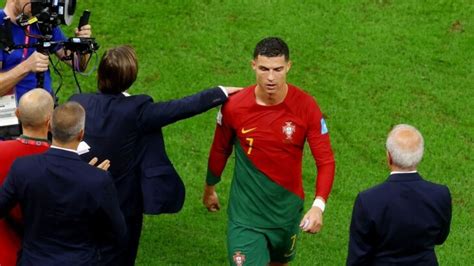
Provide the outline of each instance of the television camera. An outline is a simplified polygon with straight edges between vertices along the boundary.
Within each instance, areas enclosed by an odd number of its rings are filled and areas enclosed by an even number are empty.
[[[37,42],[32,44],[16,44],[13,42],[11,29],[12,25],[11,18],[5,17],[3,21],[0,21],[0,49],[9,53],[16,49],[33,48],[42,53],[48,55],[53,52],[52,49],[59,46],[64,48],[67,55],[60,60],[72,60],[73,71],[76,79],[74,67],[75,63],[75,55],[82,55],[91,54],[97,51],[99,47],[94,38],[82,38],[76,37],[70,38],[65,41],[52,41],[54,28],[60,25],[71,25],[76,8],[76,0],[31,0],[29,4],[31,5],[31,16],[25,14],[24,10],[16,19],[17,24],[23,28],[28,37],[37,39]],[[78,27],[80,28],[88,23],[90,12],[86,10],[82,15]],[[36,24],[42,35],[30,35],[26,29],[30,26]],[[37,73],[37,87],[43,87],[44,79],[44,73]],[[22,8],[25,9],[26,5]]]

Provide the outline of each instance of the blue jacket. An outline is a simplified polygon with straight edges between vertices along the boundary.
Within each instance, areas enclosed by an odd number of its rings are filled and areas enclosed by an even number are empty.
[[[178,212],[182,207],[185,195],[184,185],[168,157],[166,153],[162,132],[162,127],[183,119],[191,117],[223,103],[227,100],[225,93],[219,88],[212,88],[181,99],[154,103],[151,97],[145,95],[125,96],[121,94],[79,94],[72,96],[70,100],[79,102],[86,110],[85,140],[91,147],[91,151],[83,156],[86,161],[96,155],[100,160],[108,158],[111,162],[110,170],[116,186],[122,210],[126,217],[141,215],[142,213],[153,214]]]
[[[108,173],[87,164],[76,154],[72,152],[51,148],[44,154],[29,156],[17,159],[13,164],[4,185],[0,190],[0,217],[4,217],[15,204],[19,202],[22,210],[24,223],[24,235],[22,243],[22,251],[18,261],[20,265],[94,265],[98,263],[100,245],[113,242],[119,244],[125,241],[126,229],[123,215],[120,210],[115,188],[112,180]]]
[[[350,230],[349,252],[346,265],[438,265],[433,246],[442,244],[446,239],[450,230],[451,214],[451,198],[449,190],[446,186],[436,184],[426,181],[417,173],[391,174],[386,182],[358,194],[354,205]]]

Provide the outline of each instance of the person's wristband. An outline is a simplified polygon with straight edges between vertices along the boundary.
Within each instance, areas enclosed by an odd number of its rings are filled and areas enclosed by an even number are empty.
[[[312,206],[312,207],[316,207],[320,208],[323,213],[325,209],[325,205],[326,205],[324,201],[319,198],[316,198],[313,203]]]

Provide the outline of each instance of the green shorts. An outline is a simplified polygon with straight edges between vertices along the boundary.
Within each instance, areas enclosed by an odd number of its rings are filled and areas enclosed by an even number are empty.
[[[229,221],[228,228],[228,236],[227,240],[228,250],[228,257],[231,265],[241,266],[242,265],[266,265],[270,262],[275,262],[286,263],[290,261],[295,257],[296,251],[296,244],[299,231],[299,223],[295,223],[285,227],[279,228],[254,228],[246,226]]]

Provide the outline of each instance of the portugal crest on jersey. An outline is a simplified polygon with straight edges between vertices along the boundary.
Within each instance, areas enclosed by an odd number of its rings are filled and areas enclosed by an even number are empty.
[[[242,266],[244,263],[246,259],[246,256],[240,253],[242,252],[238,251],[234,253],[233,260],[236,266]]]
[[[296,128],[294,124],[290,121],[291,122],[285,122],[285,124],[282,128],[282,131],[285,135],[287,140],[293,139],[292,138],[292,136],[295,132]]]

